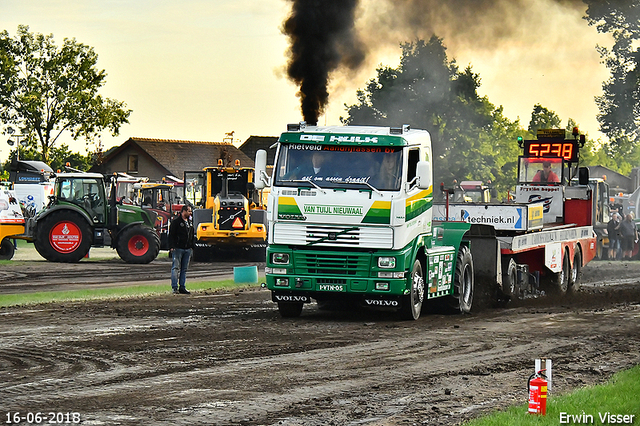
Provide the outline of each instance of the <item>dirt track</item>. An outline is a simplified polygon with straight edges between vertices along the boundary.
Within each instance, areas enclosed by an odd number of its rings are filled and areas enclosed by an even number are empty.
[[[222,293],[195,293],[190,296],[164,296],[102,302],[54,304],[0,309],[0,421],[5,422],[7,412],[79,412],[84,425],[227,424],[256,425],[411,425],[415,424],[452,425],[481,414],[526,399],[526,380],[533,369],[534,357],[550,357],[554,363],[553,392],[563,392],[586,384],[602,382],[616,371],[640,363],[640,262],[593,262],[584,269],[583,281],[588,283],[576,297],[557,301],[545,297],[468,316],[428,315],[415,322],[399,321],[394,313],[319,311],[315,305],[306,306],[300,319],[281,320],[267,291],[257,289]]]

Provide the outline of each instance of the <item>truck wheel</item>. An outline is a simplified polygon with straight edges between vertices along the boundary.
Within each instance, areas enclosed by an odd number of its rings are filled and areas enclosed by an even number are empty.
[[[300,317],[304,304],[302,303],[278,302],[278,309],[282,317],[285,318]]]
[[[571,269],[570,285],[569,289],[573,292],[578,292],[580,288],[581,279],[582,275],[582,257],[580,249],[576,248],[573,261],[573,266]]]
[[[502,292],[505,299],[510,300],[518,296],[517,285],[517,269],[515,260],[511,257],[506,268],[504,268],[502,278]]]
[[[9,260],[13,257],[15,252],[15,248],[13,244],[10,240],[9,238],[4,238],[0,244],[0,260]]]
[[[156,232],[150,228],[142,226],[134,226],[125,230],[119,239],[117,247],[118,254],[125,262],[133,264],[144,264],[149,263],[155,259],[159,252],[160,243],[159,238]]]
[[[556,273],[552,273],[546,287],[549,293],[558,295],[562,295],[566,294],[569,284],[571,272],[569,261],[569,255],[565,252],[563,259],[562,268],[560,272]]]
[[[467,313],[471,312],[474,295],[474,276],[472,255],[468,247],[461,246],[457,256],[455,276],[454,277],[454,292],[452,296],[449,296],[449,306],[454,313]]]
[[[90,227],[85,218],[72,211],[64,210],[59,210],[53,212],[40,221],[38,220],[36,238],[34,244],[36,249],[40,255],[49,261],[70,263],[77,262],[87,255],[92,244],[92,232]]]
[[[425,287],[422,266],[419,260],[417,258],[414,263],[410,278],[411,280],[411,286],[410,293],[403,298],[400,313],[402,319],[409,320],[417,320],[420,316],[424,299],[424,295]]]

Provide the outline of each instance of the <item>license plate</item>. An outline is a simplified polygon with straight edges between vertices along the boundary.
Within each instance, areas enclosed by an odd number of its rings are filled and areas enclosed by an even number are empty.
[[[342,284],[318,284],[317,286],[317,290],[320,291],[345,292],[346,290],[346,285]]]

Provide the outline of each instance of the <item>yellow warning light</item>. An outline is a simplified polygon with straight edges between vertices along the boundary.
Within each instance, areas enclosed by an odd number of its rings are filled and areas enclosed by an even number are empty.
[[[222,159],[218,159],[218,166],[223,166],[223,161]]]
[[[237,159],[235,161],[235,166],[238,167],[240,166],[240,161],[241,160]]]

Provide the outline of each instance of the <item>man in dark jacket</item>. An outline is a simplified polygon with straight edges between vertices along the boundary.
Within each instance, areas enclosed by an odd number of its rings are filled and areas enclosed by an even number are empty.
[[[184,205],[181,210],[181,214],[171,221],[168,238],[169,248],[172,255],[171,284],[174,294],[191,294],[185,287],[186,274],[194,243],[194,234],[193,223],[191,217],[192,213],[192,209],[189,205]]]

